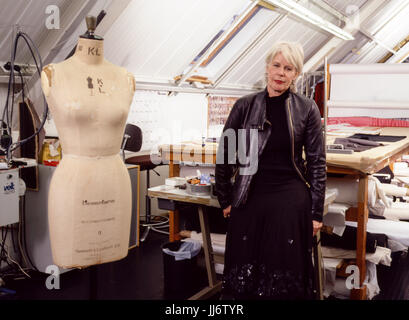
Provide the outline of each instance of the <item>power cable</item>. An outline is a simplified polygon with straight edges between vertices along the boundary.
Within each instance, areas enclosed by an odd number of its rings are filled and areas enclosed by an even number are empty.
[[[24,40],[33,58],[39,77],[41,77],[41,71],[43,67],[41,56],[37,47],[30,37],[25,32],[18,32],[14,41],[13,51],[11,56],[10,67],[10,74],[9,78],[7,96],[5,106],[3,112],[2,119],[3,123],[7,114],[6,126],[5,130],[3,130],[1,138],[1,144],[3,148],[7,149],[7,160],[10,161],[11,157],[11,152],[20,147],[37,135],[42,129],[47,118],[48,110],[48,106],[43,93],[44,110],[42,122],[35,132],[28,137],[15,143],[12,143],[11,136],[11,130],[12,118],[10,119],[13,113],[14,103],[14,97],[15,79],[14,72],[20,70],[19,66],[15,66],[15,61],[18,42],[21,37]],[[11,101],[10,112],[9,109],[10,91],[13,90]],[[22,81],[24,83],[23,78]]]

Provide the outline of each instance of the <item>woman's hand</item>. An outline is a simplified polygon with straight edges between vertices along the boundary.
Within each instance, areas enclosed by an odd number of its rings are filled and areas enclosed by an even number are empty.
[[[230,217],[231,207],[231,206],[230,204],[227,208],[223,209],[223,214],[225,218]]]
[[[314,237],[321,228],[322,228],[323,224],[324,223],[320,222],[314,220],[312,221],[313,225],[313,235]]]

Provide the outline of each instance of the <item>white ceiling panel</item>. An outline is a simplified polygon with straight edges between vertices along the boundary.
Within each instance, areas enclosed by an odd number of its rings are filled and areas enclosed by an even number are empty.
[[[408,1],[404,0],[388,0],[390,1],[385,1],[382,8],[370,16],[366,21],[362,23],[362,27],[372,34],[376,34],[382,27],[396,16],[408,3]]]
[[[208,76],[211,80],[215,78],[233,61],[249,46],[266,27],[277,19],[280,15],[276,12],[267,9],[261,8],[233,38],[228,43],[215,57],[203,71],[199,69],[198,74],[206,73],[202,75]]]
[[[238,84],[249,86],[258,86],[263,85],[265,69],[265,59],[273,43],[281,40],[292,41],[296,41],[300,42],[304,49],[305,57],[309,57],[328,39],[328,35],[323,32],[319,32],[291,18],[284,17],[270,33],[265,36],[264,40],[249,53],[237,66],[229,76],[225,78],[221,86],[234,86]]]
[[[87,30],[85,18],[77,25],[73,25],[62,40],[54,46],[51,50],[56,52],[56,54],[50,62],[60,62],[66,59],[67,56],[76,45],[78,41],[80,35],[84,34]],[[102,10],[106,11],[110,5],[114,0],[96,0],[88,14],[97,17]],[[98,27],[97,26],[96,33],[99,36]]]
[[[231,18],[250,2],[246,0],[231,0],[227,1],[211,0],[204,1],[200,0],[178,0],[174,1],[152,0],[133,0],[127,8],[105,36],[105,54],[107,59],[116,64],[124,66],[134,73],[136,78],[159,79],[171,79],[182,72],[194,58]]]
[[[393,19],[380,30],[377,32],[376,36],[384,42],[384,43],[393,47],[399,42],[409,35],[409,1],[406,1],[406,6],[401,9]]]
[[[172,83],[174,77],[181,74],[214,37],[252,2],[252,0],[132,0],[122,13],[116,4],[124,0],[1,0],[0,21],[0,61],[8,61],[10,57],[13,25],[18,24],[20,29],[28,33],[43,52],[47,52],[48,60],[56,62],[62,61],[76,44],[79,35],[85,32],[85,24],[83,17],[86,13],[96,15],[103,9],[107,10],[107,18],[113,13],[110,9],[117,8],[115,17],[120,16],[103,35],[105,40],[105,57],[111,62],[125,67],[134,74],[136,79],[154,84],[160,82]],[[279,40],[297,41],[303,44],[306,62],[331,39],[332,35],[279,9],[272,10],[262,7],[223,48],[205,68],[199,67],[197,74],[208,76],[213,82],[223,75],[218,87],[248,88],[262,85],[265,65],[264,60],[272,44]],[[362,21],[360,26],[364,32],[356,32],[354,40],[343,42],[329,58],[329,63],[375,63],[388,54],[388,50],[363,34],[367,33],[380,41],[389,48],[393,48],[409,35],[409,0],[387,0],[366,21]],[[355,9],[371,4],[373,0],[297,0],[298,3],[341,28],[344,23],[333,9],[346,16],[352,14]],[[50,5],[56,5],[60,9],[61,19],[64,23],[59,31],[49,30],[45,27],[46,17],[45,8]],[[30,53],[22,42],[18,49],[17,63],[27,63],[30,59]],[[255,45],[254,40],[263,34],[262,40]],[[326,2],[332,9],[318,7]],[[49,37],[55,32],[60,32],[58,37]],[[267,26],[272,26],[270,32],[265,32]],[[121,2],[125,8],[127,2]]]
[[[409,19],[407,19],[409,12],[409,1],[403,0],[391,0],[386,2],[382,9],[373,14],[362,26],[366,30],[375,38],[391,49],[392,49],[401,41],[409,35]],[[374,42],[368,44],[360,50],[362,52],[361,57],[356,60],[359,63],[373,63],[377,62],[390,52]]]
[[[45,23],[48,16],[45,11],[48,5],[52,5],[57,6],[62,14],[71,1],[65,0],[1,0],[0,38],[0,61],[9,61],[11,56],[11,52],[13,32],[22,31],[28,34],[38,46],[40,44],[50,30],[47,29]],[[20,37],[19,42],[18,51],[16,61],[22,63],[27,63],[27,57],[29,56],[29,52],[23,40]]]
[[[357,33],[354,40],[345,42],[345,44],[339,49],[328,59],[328,63],[332,64],[333,63],[353,63],[360,55],[360,49],[368,42],[368,38],[361,34]]]

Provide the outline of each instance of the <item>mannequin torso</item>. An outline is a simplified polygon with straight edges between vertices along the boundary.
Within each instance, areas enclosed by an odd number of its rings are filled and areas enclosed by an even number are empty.
[[[132,75],[123,68],[113,65],[103,58],[103,41],[80,38],[74,56],[63,62],[46,66],[42,73],[42,87],[58,132],[63,152],[63,157],[52,178],[49,192],[48,209],[51,245],[54,263],[65,268],[80,267],[117,260],[127,255],[129,240],[132,200],[129,174],[119,155],[125,124],[135,89]]]

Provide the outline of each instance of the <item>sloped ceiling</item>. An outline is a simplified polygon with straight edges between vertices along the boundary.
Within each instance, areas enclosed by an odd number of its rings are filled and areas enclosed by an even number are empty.
[[[0,28],[0,61],[6,61],[10,60],[13,33],[20,31],[27,32],[36,44],[40,44],[44,39],[46,35],[46,30],[45,22],[47,17],[46,12],[46,8],[51,5],[57,6],[63,12],[67,10],[68,5],[68,1],[64,0],[46,0],[42,1],[24,0],[3,0],[1,1]],[[17,61],[21,63],[25,63],[28,50],[24,48],[17,53]]]
[[[79,35],[85,32],[84,18],[88,14],[96,15],[103,9],[107,11],[106,19],[113,15],[108,25],[97,29],[104,37],[106,59],[126,68],[134,74],[140,89],[149,83],[152,88],[160,85],[190,87],[189,83],[175,84],[174,77],[185,72],[193,60],[220,31],[253,0],[174,0],[170,1],[152,0],[1,0],[2,8],[0,15],[0,62],[8,61],[10,56],[13,25],[18,24],[20,29],[28,33],[39,47],[46,63],[63,61],[75,45]],[[342,29],[357,8],[359,14],[368,7],[375,8],[367,18],[361,20],[358,28],[353,31],[355,39],[350,41],[335,41],[333,35],[277,8],[265,6],[254,15],[214,58],[206,68],[197,68],[196,72],[209,78],[213,84],[206,87],[231,88],[253,90],[261,85],[264,75],[264,60],[271,44],[278,40],[299,41],[304,47],[306,65],[313,57],[318,63],[310,64],[309,72],[322,68],[321,59],[327,54],[330,63],[376,63],[389,54],[399,52],[399,61],[406,59],[409,52],[409,45],[403,42],[409,35],[409,0],[299,0],[298,3]],[[60,30],[48,30],[45,26],[45,8],[49,5],[59,6],[62,21]],[[22,47],[16,58],[21,63],[32,62],[28,51]],[[321,52],[332,40],[336,44],[326,52]],[[390,62],[398,55],[391,55]]]
[[[183,72],[184,69],[206,45],[233,16],[237,12],[249,1],[245,0],[224,1],[216,0],[181,0],[175,1],[149,0],[138,0],[131,3],[105,36],[105,55],[113,63],[125,66],[136,75],[137,80],[144,80],[153,81],[162,80],[166,81]]]

